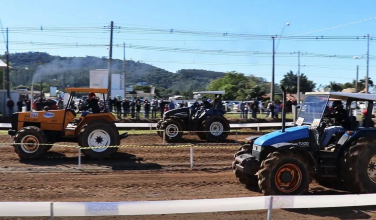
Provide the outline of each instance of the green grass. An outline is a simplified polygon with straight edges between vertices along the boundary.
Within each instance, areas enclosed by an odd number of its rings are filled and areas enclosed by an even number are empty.
[[[240,119],[240,113],[235,114],[231,113],[229,114],[225,114],[225,117],[228,119]],[[257,119],[266,119],[266,114],[264,113],[259,114],[261,113],[257,114]],[[292,120],[293,118],[293,114],[291,113],[286,113],[286,119],[288,119]],[[282,114],[280,114],[277,116],[281,119],[282,118]],[[250,120],[252,117],[252,116],[250,113],[248,117]]]

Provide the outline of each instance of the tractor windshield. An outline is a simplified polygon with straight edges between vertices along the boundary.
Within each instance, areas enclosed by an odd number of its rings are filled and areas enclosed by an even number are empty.
[[[300,119],[300,123],[297,122],[297,124],[307,124],[311,125],[315,120],[315,122],[319,122],[326,108],[329,97],[329,95],[317,95],[313,96],[307,96],[304,102],[301,107],[299,114],[298,122]]]

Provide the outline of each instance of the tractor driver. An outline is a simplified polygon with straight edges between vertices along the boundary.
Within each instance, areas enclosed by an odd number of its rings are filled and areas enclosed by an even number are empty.
[[[205,96],[202,98],[202,104],[204,107],[204,109],[210,109],[212,106],[211,105]]]
[[[217,94],[216,96],[215,94],[215,98],[213,102],[213,107],[211,108],[216,109],[222,110],[223,108],[223,104],[221,99],[221,95]]]
[[[96,97],[95,93],[91,92],[90,94],[89,92],[88,98],[89,99],[87,99],[85,104],[87,104],[82,108],[85,110],[91,109],[92,111],[92,113],[100,113],[100,110],[97,97]],[[87,114],[82,114],[82,116],[84,116]]]
[[[327,146],[334,133],[339,132],[344,132],[346,128],[347,128],[349,123],[347,113],[347,111],[343,108],[342,101],[333,101],[332,107],[332,111],[329,113],[325,115],[325,117],[330,118],[334,118],[334,124],[324,130],[324,136],[322,140],[322,146]]]

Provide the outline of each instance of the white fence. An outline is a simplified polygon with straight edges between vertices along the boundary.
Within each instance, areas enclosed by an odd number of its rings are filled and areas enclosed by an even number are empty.
[[[230,128],[235,128],[233,129],[240,128],[257,128],[257,130],[258,130],[263,127],[281,127],[282,125],[282,123],[241,123],[239,124],[230,124]],[[151,129],[156,127],[157,123],[115,123],[115,124],[119,129],[124,128],[149,128]],[[0,123],[0,129],[9,129],[11,128],[11,124],[9,123]],[[295,124],[292,122],[286,122],[286,126],[292,126]]]
[[[52,220],[54,217],[73,216],[121,216],[144,215],[178,214],[191,213],[223,212],[236,211],[268,210],[268,214],[267,218],[271,219],[273,209],[323,208],[365,206],[376,205],[375,194],[363,194],[359,195],[331,195],[309,196],[270,196],[248,197],[213,199],[185,200],[153,201],[117,202],[0,202],[0,217],[23,217],[50,216]]]

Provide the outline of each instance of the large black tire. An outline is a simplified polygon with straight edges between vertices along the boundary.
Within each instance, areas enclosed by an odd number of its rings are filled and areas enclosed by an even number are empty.
[[[183,135],[183,126],[179,120],[173,118],[169,118],[164,121],[161,126],[161,130],[164,130],[165,132],[165,140],[168,142],[176,142],[181,140]],[[163,138],[163,133],[162,136]]]
[[[24,143],[22,144],[14,144],[15,151],[19,156],[22,159],[33,159],[38,158],[45,154],[46,151],[47,153],[48,147],[47,143],[47,139],[45,136],[43,132],[40,128],[33,126],[27,126],[29,127],[25,127],[18,131],[14,138],[14,142],[17,143]]]
[[[205,125],[201,124],[198,129],[199,131],[197,132],[196,133],[198,137],[202,140],[206,140],[207,139],[206,134],[207,133],[203,131],[205,131],[204,126]],[[199,132],[200,130],[202,132]]]
[[[309,185],[311,181],[311,177],[308,171],[309,166],[304,158],[297,154],[293,154],[292,152],[273,152],[268,155],[266,159],[262,161],[260,168],[258,172],[258,183],[260,188],[264,195],[300,195],[306,193],[308,190]]]
[[[230,129],[230,127],[228,121],[222,116],[211,116],[204,120],[204,126],[205,130],[206,138],[209,141],[223,142],[228,136]]]
[[[52,148],[53,144],[47,144],[49,145],[45,145],[45,152],[47,152]]]
[[[258,180],[256,175],[248,175],[241,172],[235,169],[236,165],[236,164],[240,163],[238,161],[234,160],[232,164],[232,168],[237,180],[245,186],[245,188],[253,190],[257,188],[258,186]],[[235,159],[236,157],[246,153],[251,153],[252,148],[252,144],[248,144],[250,143],[246,144],[245,144],[239,148],[237,152],[235,153],[234,158]]]
[[[358,141],[354,142],[344,156],[343,164],[341,175],[343,179],[346,189],[353,193],[359,194],[364,193],[376,193],[376,140],[371,137],[361,137]]]
[[[162,130],[161,126],[163,122],[163,120],[159,120],[156,127],[157,131],[157,133],[162,139],[163,137],[163,132],[159,130]]]
[[[116,146],[120,145],[120,138],[119,133],[114,123],[106,122],[108,121],[89,122],[86,126],[85,124],[78,135],[78,142],[79,146],[84,147],[88,147],[111,146]],[[103,148],[83,149],[82,151],[84,155],[89,157],[93,159],[102,159],[109,158],[110,156],[118,151],[118,147],[111,147],[107,148]]]

